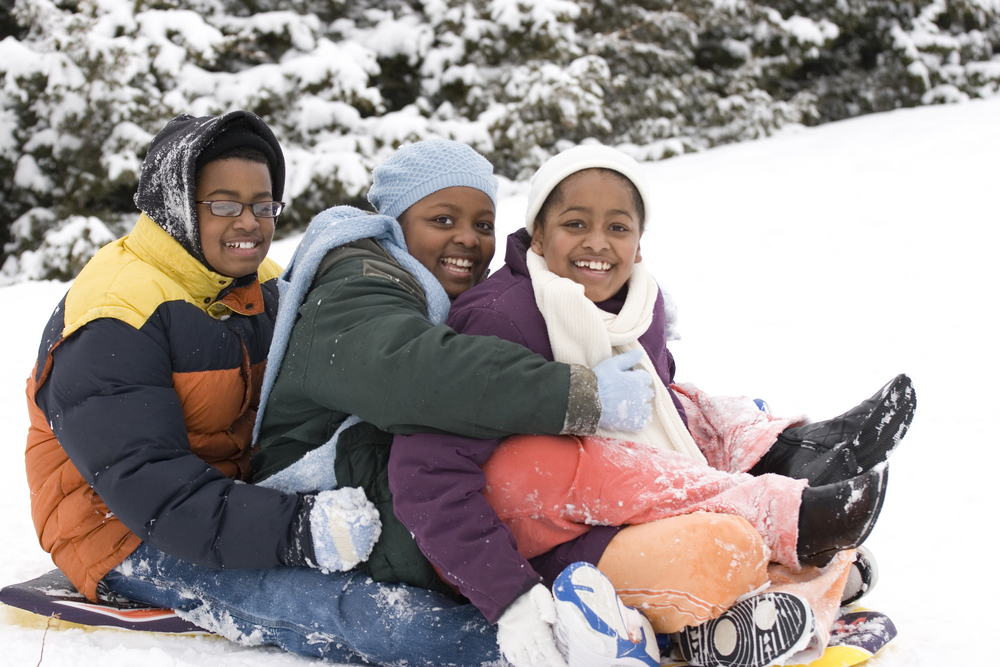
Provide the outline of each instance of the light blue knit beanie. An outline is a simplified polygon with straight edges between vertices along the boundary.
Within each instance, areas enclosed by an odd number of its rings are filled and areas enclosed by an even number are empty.
[[[397,218],[417,201],[435,192],[449,187],[462,186],[478,189],[488,196],[496,211],[498,181],[493,175],[493,168],[491,163],[469,146],[452,140],[434,139],[419,142],[403,147],[382,164],[373,170],[373,183],[368,193],[368,200],[380,214]]]

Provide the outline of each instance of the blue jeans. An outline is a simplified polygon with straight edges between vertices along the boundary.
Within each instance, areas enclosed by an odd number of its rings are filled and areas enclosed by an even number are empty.
[[[496,631],[473,605],[460,605],[437,593],[400,584],[382,584],[357,571],[326,573],[314,569],[282,567],[264,570],[215,570],[184,562],[143,544],[124,562],[105,576],[104,583],[113,591],[128,598],[177,610],[179,615],[208,630],[245,645],[273,644],[295,654],[354,664],[459,666],[504,665],[497,646]]]

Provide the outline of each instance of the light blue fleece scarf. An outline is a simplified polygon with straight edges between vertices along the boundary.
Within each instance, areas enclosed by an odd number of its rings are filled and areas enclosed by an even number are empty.
[[[287,267],[278,279],[279,307],[262,387],[261,399],[253,434],[256,443],[270,393],[282,364],[299,307],[304,300],[321,262],[329,251],[342,245],[365,238],[375,238],[400,265],[416,277],[425,291],[428,302],[428,317],[433,324],[441,324],[446,320],[451,303],[443,287],[423,265],[408,253],[402,230],[395,219],[384,215],[371,214],[350,206],[338,206],[323,211],[313,219]],[[291,493],[298,491],[322,491],[337,488],[334,466],[337,440],[342,432],[361,421],[358,416],[350,416],[324,445],[310,452],[290,466],[262,481],[259,485]],[[362,382],[364,378],[344,378],[345,382]]]

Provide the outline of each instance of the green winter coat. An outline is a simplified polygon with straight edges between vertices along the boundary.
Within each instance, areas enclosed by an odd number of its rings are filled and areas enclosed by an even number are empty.
[[[268,400],[253,461],[254,482],[269,477],[327,442],[346,417],[354,413],[364,421],[344,432],[338,440],[335,468],[338,487],[362,487],[378,509],[383,525],[382,536],[363,568],[377,581],[401,581],[433,590],[447,591],[417,547],[409,531],[394,516],[386,469],[393,434],[440,432],[486,439],[517,433],[549,434],[594,432],[601,413],[594,374],[584,367],[552,363],[518,345],[494,337],[460,336],[445,325],[433,325],[428,318],[425,294],[415,277],[405,270],[374,240],[366,239],[331,250],[321,264],[309,292],[300,307],[283,361]]]

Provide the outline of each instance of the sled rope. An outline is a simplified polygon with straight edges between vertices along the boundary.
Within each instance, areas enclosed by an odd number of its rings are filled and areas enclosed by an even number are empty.
[[[44,651],[45,643],[49,630],[52,626],[52,620],[59,620],[61,615],[57,613],[48,617],[45,629],[44,629],[41,643],[40,656],[38,662],[36,663],[36,667],[40,667],[44,656]]]

